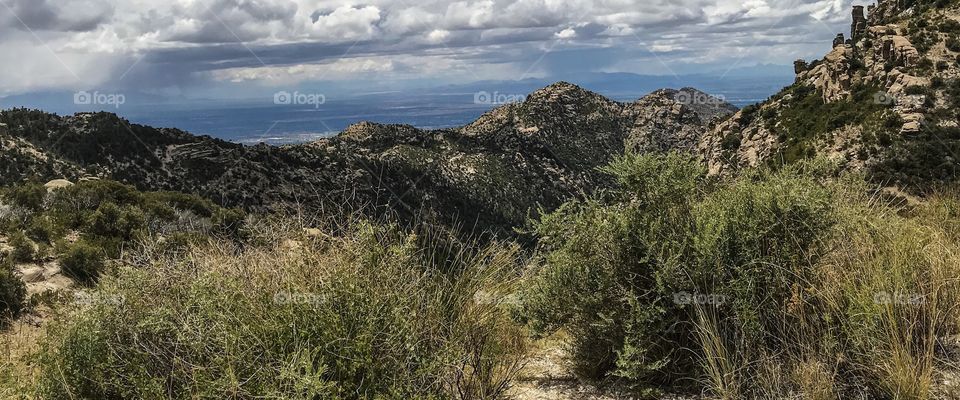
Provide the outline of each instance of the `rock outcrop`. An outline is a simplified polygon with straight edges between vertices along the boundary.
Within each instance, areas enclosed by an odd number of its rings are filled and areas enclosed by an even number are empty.
[[[822,92],[824,102],[832,102],[840,100],[848,95],[851,84],[851,60],[854,55],[851,46],[841,45],[832,49],[819,64],[798,76],[798,81],[812,85]]]
[[[703,136],[697,148],[708,164],[712,173],[721,174],[762,164],[771,160],[823,155],[841,160],[848,167],[861,169],[883,164],[888,157],[901,157],[907,153],[893,146],[912,146],[909,141],[930,127],[954,127],[958,124],[952,119],[943,120],[942,116],[956,114],[949,105],[951,95],[941,88],[960,76],[959,54],[949,49],[945,41],[958,39],[951,27],[960,21],[960,7],[952,3],[925,1],[882,0],[865,15],[863,6],[853,6],[849,41],[838,33],[830,50],[822,59],[808,63],[802,60],[795,61],[796,83],[768,101],[737,114]],[[798,114],[802,112],[830,114],[830,104],[847,111],[828,117]],[[802,93],[805,98],[817,94],[824,107],[806,99],[793,99],[793,93]],[[923,41],[922,46],[911,42],[911,38]],[[911,159],[922,159],[929,156],[917,155]],[[934,81],[939,81],[940,89],[933,87]],[[940,27],[948,27],[946,32],[939,32]]]
[[[863,39],[868,27],[867,20],[864,14],[864,7],[859,5],[855,5],[852,12],[851,37],[852,42],[856,43]]]

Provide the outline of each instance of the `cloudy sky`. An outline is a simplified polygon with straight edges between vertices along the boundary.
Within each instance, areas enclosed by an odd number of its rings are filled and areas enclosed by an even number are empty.
[[[835,33],[848,30],[851,0],[337,0],[0,0],[0,52],[6,56],[0,64],[0,96],[59,90],[122,89],[176,95],[223,92],[244,88],[286,87],[327,82],[422,82],[441,83],[571,76],[582,72],[629,72],[643,74],[682,74],[767,63],[789,64],[798,57],[809,58],[825,54]]]

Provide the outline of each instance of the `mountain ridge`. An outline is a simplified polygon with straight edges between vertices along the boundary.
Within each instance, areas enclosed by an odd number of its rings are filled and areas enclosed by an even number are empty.
[[[524,102],[499,106],[467,125],[452,129],[423,130],[407,125],[387,125],[365,121],[352,125],[337,136],[304,144],[275,147],[267,145],[246,146],[172,129],[138,126],[110,113],[83,113],[65,117],[21,108],[0,112],[0,144],[0,170],[4,170],[4,184],[30,179],[37,180],[92,177],[115,179],[148,190],[168,190],[199,194],[225,205],[260,210],[281,210],[293,207],[322,208],[338,207],[378,214],[395,212],[403,217],[475,222],[509,234],[540,208],[551,209],[572,198],[581,198],[608,184],[608,178],[596,170],[629,148],[692,151],[697,138],[707,131],[709,123],[737,109],[718,100],[707,108],[687,100],[714,98],[692,89],[658,91],[631,103],[620,103],[566,82],[559,82],[532,93]]]

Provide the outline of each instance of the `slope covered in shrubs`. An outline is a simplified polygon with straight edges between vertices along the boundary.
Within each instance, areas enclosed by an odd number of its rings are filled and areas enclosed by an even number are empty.
[[[0,190],[0,197],[7,206],[0,211],[0,234],[7,234],[12,250],[8,256],[16,263],[38,262],[51,257],[59,259],[65,274],[80,282],[94,283],[106,265],[105,260],[119,258],[124,249],[135,248],[140,242],[162,240],[171,248],[197,239],[214,235],[242,239],[242,226],[245,215],[241,212],[222,208],[205,199],[183,194],[168,192],[141,192],[130,186],[111,181],[92,180],[49,191],[41,184],[26,184]]]

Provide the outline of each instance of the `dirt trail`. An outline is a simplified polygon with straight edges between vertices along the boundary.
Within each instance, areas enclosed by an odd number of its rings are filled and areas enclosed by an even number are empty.
[[[508,394],[508,398],[516,400],[611,400],[621,398],[606,393],[595,387],[580,383],[576,377],[570,372],[565,359],[566,355],[563,349],[562,341],[558,339],[548,339],[541,342],[514,386]]]

